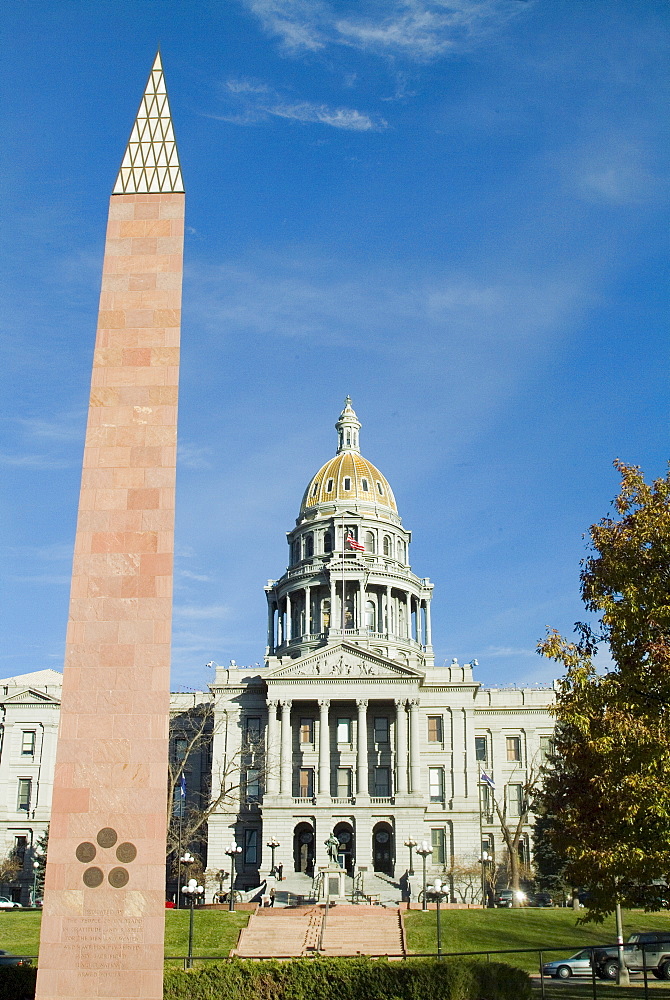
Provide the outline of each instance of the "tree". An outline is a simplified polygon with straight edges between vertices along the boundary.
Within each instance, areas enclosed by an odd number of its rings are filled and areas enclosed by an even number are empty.
[[[16,849],[12,849],[7,855],[0,859],[0,883],[12,883],[16,881],[20,872],[23,867],[23,861]]]
[[[465,857],[453,857],[449,866],[445,868],[443,874],[449,881],[452,887],[453,895],[458,897],[462,903],[472,903],[480,897],[482,886],[482,867],[479,860]]]
[[[576,623],[577,642],[570,642],[551,629],[538,651],[562,664],[566,672],[560,683],[556,708],[557,726],[553,753],[540,798],[545,813],[562,818],[548,831],[554,851],[566,858],[565,874],[573,884],[589,886],[588,919],[601,920],[621,904],[654,903],[649,888],[658,879],[670,880],[670,473],[648,485],[638,468],[616,461],[622,487],[614,502],[616,517],[606,518],[590,528],[589,556],[581,563],[581,593],[586,609],[594,614],[597,624]],[[609,647],[614,665],[604,674],[596,672],[593,658],[601,645]]]
[[[510,802],[507,796],[503,796],[502,802],[492,789],[492,800],[506,848],[509,885],[515,893],[519,892],[522,878],[531,876],[526,859],[522,860],[520,856],[520,848],[524,826],[527,824],[529,815],[538,784],[539,768],[534,764],[528,769],[524,783],[520,784],[522,800],[517,803],[519,815],[510,817]],[[521,905],[519,898],[515,895],[512,904],[514,908]]]

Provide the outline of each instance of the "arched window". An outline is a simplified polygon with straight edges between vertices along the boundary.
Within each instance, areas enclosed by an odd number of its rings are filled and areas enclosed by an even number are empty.
[[[347,446],[351,446],[351,434],[350,430],[347,430],[346,435],[346,442]]]
[[[362,480],[362,489],[365,493],[369,491],[368,481],[365,477]]]
[[[403,541],[399,540],[397,543],[397,557],[398,561],[404,563],[405,561],[405,545]]]
[[[365,534],[365,544],[366,552],[370,554],[375,554],[375,534],[371,531],[367,531]]]
[[[370,600],[366,602],[366,628],[371,631],[376,631],[376,609],[375,602]]]
[[[301,542],[299,538],[294,542],[293,551],[294,555],[293,556],[294,562],[299,562],[301,558]]]
[[[344,485],[343,487],[345,491],[349,491],[351,488],[351,480],[349,477],[345,477],[344,480]]]
[[[326,532],[324,536],[324,552],[332,552],[332,536],[330,532]]]
[[[305,538],[305,557],[312,557],[314,554],[314,537],[312,533],[308,533]]]
[[[383,541],[383,552],[384,556],[391,556],[392,552],[392,544],[390,536],[385,535]]]
[[[322,613],[321,617],[322,621],[322,628],[325,632],[330,626],[330,600],[325,598],[322,602]]]

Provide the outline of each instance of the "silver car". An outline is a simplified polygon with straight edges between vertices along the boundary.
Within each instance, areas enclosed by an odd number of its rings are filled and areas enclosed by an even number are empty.
[[[590,958],[591,950],[587,948],[566,959],[562,959],[543,964],[542,969],[543,974],[554,978],[567,979],[573,976],[592,976]]]

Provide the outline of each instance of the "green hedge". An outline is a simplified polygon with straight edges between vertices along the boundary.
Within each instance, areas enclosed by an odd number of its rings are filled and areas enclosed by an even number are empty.
[[[526,973],[500,963],[485,963],[460,960],[438,962],[434,960],[416,959],[397,961],[317,957],[283,962],[235,960],[225,964],[201,966],[189,971],[171,969],[165,973],[164,1000],[220,1000],[224,997],[234,1000],[359,1000],[366,997],[370,1000],[510,1000],[529,1000],[531,993],[530,979]]]
[[[34,999],[37,969],[33,966],[0,966],[0,1000],[30,1000]]]

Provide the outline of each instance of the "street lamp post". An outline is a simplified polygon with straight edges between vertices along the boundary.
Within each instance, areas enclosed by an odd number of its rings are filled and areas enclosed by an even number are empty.
[[[182,887],[182,894],[186,897],[190,909],[189,920],[189,930],[188,949],[187,968],[193,968],[193,963],[192,959],[193,953],[194,908],[197,900],[201,899],[204,894],[204,886],[197,884],[196,879],[190,879],[187,885]]]
[[[436,901],[437,923],[437,957],[439,962],[442,956],[441,937],[441,927],[440,904],[443,898],[448,895],[448,890],[446,883],[442,883],[438,878],[432,887],[429,887],[429,891]]]
[[[405,846],[409,848],[409,863],[408,876],[414,876],[415,873],[413,867],[413,849],[417,846],[417,842],[410,838],[404,842]]]
[[[37,888],[37,882],[38,872],[42,864],[41,859],[44,855],[44,852],[42,848],[37,846],[34,853],[35,857],[33,861],[33,876],[32,899],[32,906],[36,906]]]
[[[225,853],[231,860],[231,877],[229,894],[229,911],[234,911],[235,907],[234,893],[235,871],[235,857],[241,853],[242,849],[233,839]]]
[[[267,846],[271,849],[271,866],[270,877],[275,876],[276,872],[275,861],[275,850],[281,845],[274,837],[267,842]]]
[[[183,855],[178,855],[178,866],[177,889],[176,909],[181,909],[180,889],[181,879],[181,872],[182,866],[185,866],[188,872],[189,867],[195,860],[188,850],[186,850]]]
[[[480,861],[482,868],[482,907],[487,909],[488,899],[488,894],[487,889],[488,877],[487,873],[489,863],[493,861],[493,856],[487,851],[483,849]]]
[[[420,847],[416,846],[416,853],[420,855],[422,859],[423,871],[423,897],[422,910],[428,910],[427,901],[426,872],[426,860],[428,856],[432,854],[432,850],[427,841],[423,840]]]

